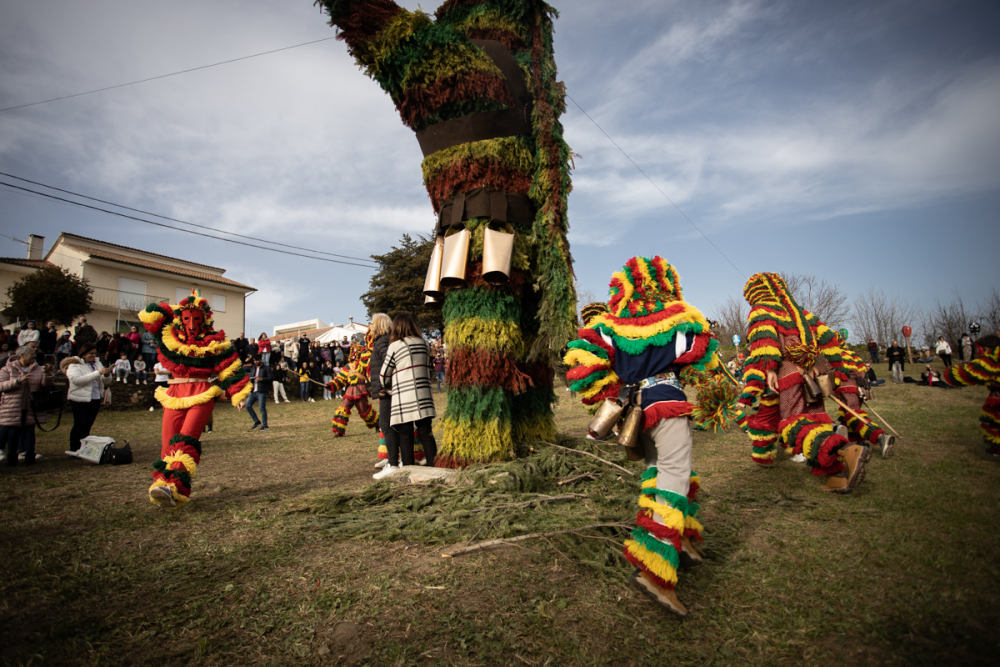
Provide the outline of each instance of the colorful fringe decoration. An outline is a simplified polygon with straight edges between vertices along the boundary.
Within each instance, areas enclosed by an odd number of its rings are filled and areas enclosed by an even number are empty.
[[[741,391],[740,385],[732,380],[727,374],[719,373],[708,377],[702,382],[698,384],[698,399],[691,416],[694,427],[715,432],[725,429],[732,424],[737,423],[743,412],[736,403]]]
[[[368,429],[374,429],[378,427],[378,421],[379,415],[377,410],[373,404],[369,403],[367,405],[368,409],[364,411],[359,406],[359,415]]]
[[[763,466],[769,466],[774,464],[777,456],[777,449],[776,442],[778,438],[777,428],[780,420],[779,398],[777,394],[767,393],[761,399],[756,414],[746,419],[747,432],[752,442],[752,460],[756,463]]]
[[[515,443],[554,437],[552,359],[572,337],[576,322],[574,278],[568,243],[567,198],[571,188],[568,168],[570,151],[563,138],[559,117],[565,110],[565,90],[557,80],[552,48],[552,7],[538,0],[448,0],[431,17],[421,11],[407,11],[390,0],[319,0],[359,65],[390,95],[404,123],[417,131],[472,114],[510,109],[515,102],[503,72],[473,39],[497,40],[509,49],[531,95],[530,133],[462,142],[427,154],[422,163],[423,180],[436,213],[455,197],[477,188],[528,196],[534,208],[534,220],[512,223],[516,236],[510,281],[505,286],[488,286],[481,278],[482,235],[489,218],[475,218],[462,222],[472,233],[467,288],[447,292],[444,306],[445,338],[448,348],[448,404],[436,465],[452,467],[511,459]]]
[[[838,407],[838,421],[848,428],[849,436],[849,440],[857,442],[866,442],[872,445],[877,445],[881,436],[885,434],[883,430],[879,428],[877,423],[873,421],[866,411],[860,405],[857,407],[851,406],[852,410],[865,419],[870,423],[865,423],[853,415],[848,412],[842,407]]]
[[[149,490],[159,487],[167,488],[170,492],[178,507],[189,501],[191,492],[191,484],[200,460],[201,450],[201,444],[199,440],[182,434],[176,434],[170,439],[168,444],[161,453],[161,458],[154,463],[153,483]],[[153,504],[157,504],[155,500],[150,499]]]
[[[341,437],[346,434],[346,430],[350,417],[350,411],[341,406],[339,406],[335,411],[331,422],[333,435],[336,437]]]
[[[783,359],[778,334],[798,337],[799,343],[790,344],[785,351],[788,360],[807,370],[811,368],[821,353],[834,370],[839,381],[847,380],[838,335],[795,301],[780,275],[773,273],[759,273],[751,276],[744,289],[744,295],[751,308],[748,319],[748,337],[749,355],[744,372],[745,388],[738,401],[746,406],[752,406],[766,389],[766,372],[777,371]]]
[[[801,453],[807,458],[807,463],[812,469],[813,474],[819,476],[836,474],[845,469],[838,456],[838,450],[849,442],[836,433],[833,423],[829,416],[824,414],[812,414],[794,415],[780,422],[778,429],[782,442],[786,448],[792,448],[794,453]]]
[[[703,527],[697,517],[699,506],[694,502],[700,487],[700,478],[692,471],[687,496],[656,488],[657,467],[648,467],[641,477],[640,509],[636,518],[637,527],[631,533],[632,539],[625,541],[624,555],[628,561],[646,573],[654,583],[666,589],[673,589],[677,581],[677,570],[679,566],[682,536],[697,541],[702,541]]]
[[[980,422],[984,440],[988,446],[987,453],[994,456],[1000,456],[1000,338],[994,335],[988,335],[976,340],[977,358],[965,363],[946,368],[942,374],[942,379],[950,386],[959,387],[977,385],[985,385],[991,390],[981,410]]]
[[[422,443],[420,441],[418,432],[414,430],[413,442],[414,456],[414,461],[421,461],[425,459],[425,455]],[[380,460],[388,460],[388,452],[383,432],[379,429],[378,436],[378,443],[377,458]]]

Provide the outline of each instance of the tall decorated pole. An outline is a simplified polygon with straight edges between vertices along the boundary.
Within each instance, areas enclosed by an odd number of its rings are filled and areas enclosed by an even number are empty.
[[[389,94],[404,123],[414,131],[424,157],[420,170],[437,219],[433,229],[434,249],[423,291],[429,302],[442,303],[448,361],[448,405],[442,420],[443,432],[436,465],[450,467],[511,459],[516,444],[554,438],[553,364],[576,333],[576,296],[568,241],[567,198],[570,191],[569,152],[558,117],[565,111],[565,86],[557,80],[552,45],[554,8],[539,0],[447,0],[433,14],[406,10],[391,0],[318,0],[361,68]]]
[[[912,334],[912,330],[910,326],[902,326],[902,333],[904,337],[906,343],[909,361],[910,364],[913,364],[913,360],[912,351],[910,343],[910,338]]]

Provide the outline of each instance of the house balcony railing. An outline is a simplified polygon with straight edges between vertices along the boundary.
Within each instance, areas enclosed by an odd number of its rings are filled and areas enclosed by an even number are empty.
[[[169,301],[169,297],[141,294],[100,287],[93,287],[92,307],[104,309],[127,311],[131,313],[137,313],[143,310],[149,303]]]

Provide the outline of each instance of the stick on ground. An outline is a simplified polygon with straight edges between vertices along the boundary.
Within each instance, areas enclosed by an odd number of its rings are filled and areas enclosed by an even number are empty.
[[[510,545],[515,546],[519,542],[531,539],[546,538],[562,534],[576,533],[580,531],[599,528],[620,528],[631,529],[633,525],[622,523],[611,523],[607,524],[595,524],[574,528],[555,531],[535,533],[509,538],[483,541],[469,546],[455,547],[441,553],[442,558],[450,558],[455,556],[497,548]]]
[[[561,446],[552,443],[541,441],[543,444],[563,450],[587,456],[593,458],[614,468],[630,476],[635,477],[635,474],[623,467],[606,460],[588,452]]]

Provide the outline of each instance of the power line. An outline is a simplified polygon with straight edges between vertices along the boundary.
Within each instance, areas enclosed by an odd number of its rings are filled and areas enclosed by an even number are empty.
[[[285,254],[334,263],[357,266],[368,269],[375,268],[371,266],[320,257],[260,246],[232,239],[222,238],[191,230],[179,228],[166,224],[145,219],[71,200],[0,181],[0,185],[20,191],[36,194],[51,199],[129,219],[164,228],[231,243],[277,253]]]
[[[378,264],[370,259],[343,255],[290,245],[261,238],[244,235],[161,215],[147,211],[130,207],[49,185],[0,171],[0,175],[6,176],[18,180],[86,199],[166,220],[236,237],[313,253],[367,262],[374,264]]]
[[[572,97],[567,94],[567,96],[580,110],[611,142],[656,189],[692,226],[736,271],[746,279],[746,276],[733,262],[676,204],[622,148]]]
[[[317,43],[331,40],[336,38],[335,36],[320,39],[246,56],[235,58],[228,60],[152,77],[84,92],[68,95],[0,109],[0,112],[4,112],[77,97],[134,85],[218,66],[258,57]]]

